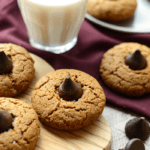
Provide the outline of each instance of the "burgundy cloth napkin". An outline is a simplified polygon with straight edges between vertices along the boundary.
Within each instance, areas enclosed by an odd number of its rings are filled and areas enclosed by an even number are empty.
[[[19,9],[17,5],[17,0],[0,0],[0,43],[8,43],[8,42],[20,45],[26,48],[30,52],[35,54],[41,57],[47,61],[50,65],[54,67],[54,69],[67,68],[71,68],[81,70],[91,75],[97,79],[103,88],[107,99],[107,103],[110,103],[120,107],[125,108],[137,113],[141,114],[143,116],[150,118],[150,113],[149,109],[150,105],[150,94],[148,94],[139,98],[135,98],[127,97],[113,91],[106,86],[102,81],[99,75],[99,70],[101,59],[104,53],[110,48],[117,44],[124,42],[137,42],[146,45],[150,47],[150,34],[129,34],[121,33],[104,28],[93,24],[86,20],[85,19],[83,23],[79,33],[77,45],[69,51],[63,54],[54,54],[50,52],[43,51],[35,49],[30,45],[28,40],[27,31],[21,15]]]

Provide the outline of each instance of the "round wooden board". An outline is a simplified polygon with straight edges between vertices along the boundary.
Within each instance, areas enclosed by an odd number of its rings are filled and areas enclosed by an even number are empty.
[[[51,128],[46,126],[41,123],[41,132],[35,150],[110,150],[111,145],[112,141],[112,136],[110,128],[106,120],[102,114],[98,119],[86,127],[78,130],[70,131],[64,131]],[[35,74],[33,80],[27,90],[17,96],[16,98],[20,99],[30,104],[31,105],[30,97],[30,93],[34,90],[34,87],[37,81],[43,76],[47,73],[54,71],[54,70],[46,61],[39,57],[33,54],[31,54],[31,55],[35,62],[34,66],[35,68]]]

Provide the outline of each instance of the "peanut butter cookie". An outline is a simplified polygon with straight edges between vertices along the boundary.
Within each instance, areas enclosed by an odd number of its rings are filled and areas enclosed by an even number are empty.
[[[32,150],[34,149],[38,139],[38,137],[40,133],[40,125],[38,119],[38,117],[36,113],[31,106],[30,106],[26,103],[16,99],[10,98],[6,98],[2,97],[1,99],[0,97],[0,150]]]
[[[93,121],[97,119],[102,112],[104,108],[106,101],[103,89],[101,87],[97,81],[96,79],[84,72],[72,69],[61,69],[47,74],[38,81],[35,87],[35,90],[32,92],[31,97],[32,105],[35,110],[37,113],[41,121],[45,124],[51,127],[59,129],[68,130],[78,129],[83,127],[89,124]]]
[[[125,20],[133,16],[134,13],[136,9],[137,5],[137,1],[135,0],[88,0],[88,3],[87,12],[91,15],[98,19],[112,21],[118,21]]]
[[[0,97],[11,97],[15,96],[26,89],[32,80],[34,73],[34,62],[27,50],[20,46],[14,44],[8,43],[2,44],[4,43],[0,44],[0,90]]]
[[[130,43],[122,43],[118,45],[115,46],[107,51],[103,56],[100,66],[100,75],[103,80],[107,85],[109,87],[114,90],[130,96],[140,96],[144,94],[145,93],[150,93],[150,48],[142,44],[129,42]]]

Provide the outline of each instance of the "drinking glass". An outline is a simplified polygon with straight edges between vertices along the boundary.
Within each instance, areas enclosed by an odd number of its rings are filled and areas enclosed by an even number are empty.
[[[74,47],[77,42],[78,37],[78,33],[84,19],[87,8],[87,4],[88,0],[18,0],[18,4],[27,29],[30,44],[34,47],[38,49],[52,52],[58,54],[63,53],[69,50]]]

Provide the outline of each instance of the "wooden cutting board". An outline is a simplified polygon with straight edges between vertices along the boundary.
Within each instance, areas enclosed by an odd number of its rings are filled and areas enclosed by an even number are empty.
[[[41,132],[35,150],[110,150],[111,145],[112,141],[112,136],[110,128],[104,116],[102,114],[98,119],[91,124],[84,128],[78,130],[70,131],[64,131],[51,128],[46,126],[41,123]],[[35,62],[34,66],[35,68],[35,74],[33,80],[27,90],[22,93],[15,98],[17,98],[22,100],[30,104],[31,105],[30,97],[30,93],[32,92],[37,81],[43,76],[47,73],[54,71],[54,70],[46,61],[39,57],[33,54],[31,54],[31,55]]]

